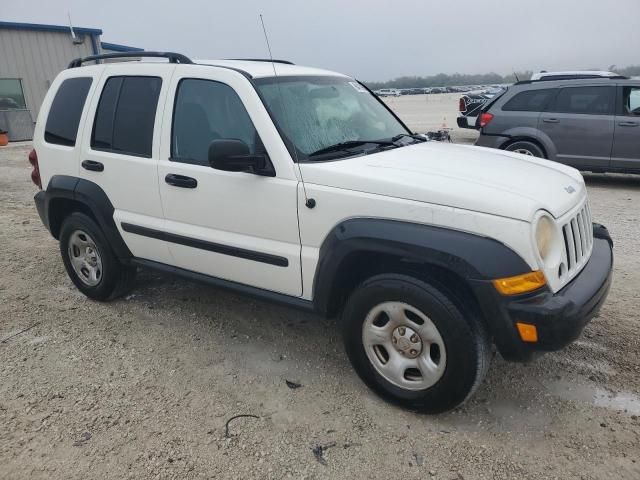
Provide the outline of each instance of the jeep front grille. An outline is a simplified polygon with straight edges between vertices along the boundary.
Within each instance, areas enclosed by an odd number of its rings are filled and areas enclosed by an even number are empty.
[[[587,201],[581,208],[582,209],[562,226],[562,230],[565,248],[563,254],[563,262],[560,268],[559,277],[568,279],[572,277],[580,270],[590,257],[593,244],[593,229],[590,209]]]

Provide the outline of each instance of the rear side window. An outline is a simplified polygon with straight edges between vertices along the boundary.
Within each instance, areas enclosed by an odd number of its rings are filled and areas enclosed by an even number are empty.
[[[506,103],[502,108],[503,111],[515,111],[540,112],[544,110],[553,96],[557,91],[557,89],[541,89],[539,90],[535,90],[525,91],[517,94]]]
[[[591,114],[608,115],[614,112],[615,86],[590,86],[588,87],[569,87],[561,89],[551,110],[558,113]]]
[[[111,151],[123,154],[151,157],[152,151],[153,131],[159,94],[162,83],[161,77],[132,76],[109,77],[105,84],[100,99],[96,113],[91,141],[92,149]]]
[[[45,128],[45,132],[44,136],[47,143],[68,146],[75,146],[77,134],[81,116],[92,81],[92,77],[79,77],[77,78],[71,78],[63,81],[57,91],[50,108]]]

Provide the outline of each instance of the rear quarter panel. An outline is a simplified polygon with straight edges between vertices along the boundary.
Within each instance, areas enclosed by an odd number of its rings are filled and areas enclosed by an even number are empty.
[[[97,65],[95,66],[63,70],[56,78],[49,89],[43,101],[35,126],[33,144],[38,156],[38,163],[44,190],[53,175],[59,175],[78,176],[79,168],[79,159],[82,135],[88,112],[88,107],[94,94],[96,93],[97,81],[105,66]],[[90,76],[93,80],[81,115],[75,146],[67,146],[47,143],[44,138],[45,128],[51,105],[57,91],[65,79]]]

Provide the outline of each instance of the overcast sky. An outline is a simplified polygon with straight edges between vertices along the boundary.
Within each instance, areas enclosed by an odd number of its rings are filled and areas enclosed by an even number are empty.
[[[195,58],[267,57],[267,51],[258,17],[262,12],[268,31],[274,57],[292,60],[296,63],[332,69],[352,75],[361,80],[385,80],[404,75],[426,75],[438,73],[483,73],[494,71],[503,74],[518,70],[606,68],[610,65],[626,66],[640,63],[640,0],[357,0],[152,0],[1,0],[1,4],[12,8],[0,8],[2,20],[37,23],[66,24],[68,10],[75,26],[95,27],[103,30],[102,40],[156,50],[176,51]]]

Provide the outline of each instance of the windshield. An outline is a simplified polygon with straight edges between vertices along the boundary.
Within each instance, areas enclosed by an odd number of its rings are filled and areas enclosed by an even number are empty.
[[[274,77],[256,80],[258,89],[279,128],[296,147],[299,155],[306,159],[311,154],[345,142],[355,145],[377,140],[388,139],[401,135],[410,133],[379,101],[355,80],[345,77],[317,76],[319,77],[304,76],[306,77]]]

